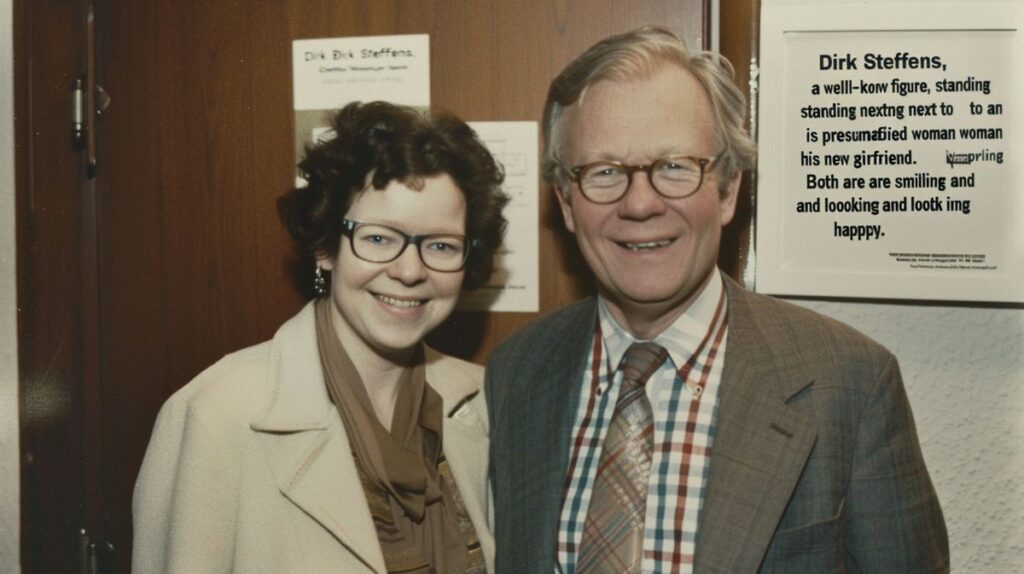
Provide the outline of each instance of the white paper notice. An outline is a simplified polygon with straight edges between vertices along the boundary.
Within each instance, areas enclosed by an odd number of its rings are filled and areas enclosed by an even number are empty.
[[[512,198],[504,212],[508,225],[503,245],[495,256],[495,272],[488,284],[477,290],[464,294],[459,305],[459,309],[507,312],[537,312],[539,308],[539,245],[538,128],[536,122],[470,122],[471,126],[505,169],[504,191]]]
[[[295,119],[294,151],[296,163],[303,157],[305,148],[322,137],[329,137],[330,115],[347,104],[357,101],[367,102],[380,100],[403,105],[426,107],[430,105],[430,67],[429,36],[424,34],[411,35],[376,36],[293,40],[293,88]],[[304,181],[297,175],[296,186],[304,185]]]
[[[781,6],[767,1],[762,20],[761,150],[757,224],[757,290],[776,294],[1016,302],[1024,301],[1024,236],[1020,222],[1024,214],[1021,155],[1024,44],[1020,30],[1023,3],[830,3]]]
[[[429,37],[424,34],[413,35],[377,36],[294,40],[293,48],[294,110],[319,110],[338,109],[351,102],[382,100],[410,106],[428,106],[430,102],[430,68]]]

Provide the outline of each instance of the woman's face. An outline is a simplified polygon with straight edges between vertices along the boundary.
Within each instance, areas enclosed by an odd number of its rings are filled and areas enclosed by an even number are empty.
[[[431,270],[423,264],[417,248],[411,244],[392,262],[374,263],[357,258],[352,250],[349,236],[342,236],[337,257],[321,259],[320,266],[332,272],[331,296],[334,308],[335,329],[348,353],[358,353],[360,346],[381,356],[392,357],[415,348],[423,337],[447,318],[458,300],[465,271],[443,272]],[[392,181],[384,190],[366,189],[358,194],[344,217],[357,222],[386,225],[411,235],[438,234],[465,235],[466,206],[463,194],[447,174],[422,178],[422,189],[412,189],[398,181]]]

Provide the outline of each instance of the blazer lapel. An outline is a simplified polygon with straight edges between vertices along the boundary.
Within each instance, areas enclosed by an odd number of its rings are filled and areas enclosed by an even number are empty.
[[[530,398],[522,408],[528,409],[528,424],[518,425],[512,450],[528,454],[525,463],[516,469],[523,475],[518,480],[529,487],[519,493],[527,492],[537,498],[527,501],[515,495],[508,498],[511,508],[496,509],[512,517],[513,525],[523,536],[515,562],[528,572],[539,564],[552,564],[556,544],[559,515],[563,501],[564,487],[572,446],[572,430],[581,392],[581,382],[594,332],[597,310],[595,298],[591,297],[572,308],[562,324],[552,326],[547,339],[534,347],[542,351],[531,366],[523,368],[537,374],[527,385],[523,393]]]
[[[729,300],[729,329],[719,405],[719,413],[707,487],[696,545],[695,570],[701,572],[756,572],[814,445],[817,433],[812,424],[786,405],[787,401],[809,388],[813,381],[803,374],[798,349],[779,354],[768,341],[785,341],[789,336],[779,322],[773,321],[768,308],[726,277]]]
[[[269,375],[276,390],[267,410],[250,424],[252,430],[259,433],[273,472],[283,495],[326,529],[345,547],[375,572],[386,572],[375,529],[351,454],[351,449],[341,420],[327,393],[318,358],[312,305],[308,305],[297,317],[284,325],[274,337],[274,363]]]

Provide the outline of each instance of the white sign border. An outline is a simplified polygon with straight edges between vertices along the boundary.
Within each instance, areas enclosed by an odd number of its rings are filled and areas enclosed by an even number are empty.
[[[756,263],[755,288],[758,292],[793,296],[1003,302],[1024,303],[1024,232],[1020,224],[998,232],[1014,235],[1005,239],[1016,248],[999,273],[954,275],[880,272],[845,272],[827,268],[794,270],[784,268],[780,246],[786,220],[793,211],[783,206],[783,178],[799,152],[779,142],[761,142],[760,146],[755,224],[756,238]],[[1020,33],[1024,18],[1024,2],[933,2],[928,4],[897,2],[787,2],[766,0],[762,7],[759,93],[760,123],[757,132],[784,140],[785,116],[767,111],[780,109],[787,90],[795,87],[785,85],[785,34],[791,32],[944,30],[957,29],[1014,31],[1013,69],[1019,70],[1024,62],[1024,34]],[[1007,152],[1011,166],[1013,185],[1023,196],[1021,166],[1014,160],[1020,149],[1019,140],[1023,134],[1024,113],[1016,111],[1011,114],[1012,122]],[[999,78],[1010,83],[1011,93],[1024,94],[1024,74],[1016,74],[1011,78]],[[1010,107],[1019,107],[1019,102],[1009,101]]]

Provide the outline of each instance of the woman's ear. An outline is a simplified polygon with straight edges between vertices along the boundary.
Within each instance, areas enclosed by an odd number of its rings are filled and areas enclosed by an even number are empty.
[[[330,257],[324,252],[320,252],[315,255],[315,264],[322,269],[326,271],[332,271],[334,264],[334,258]]]

